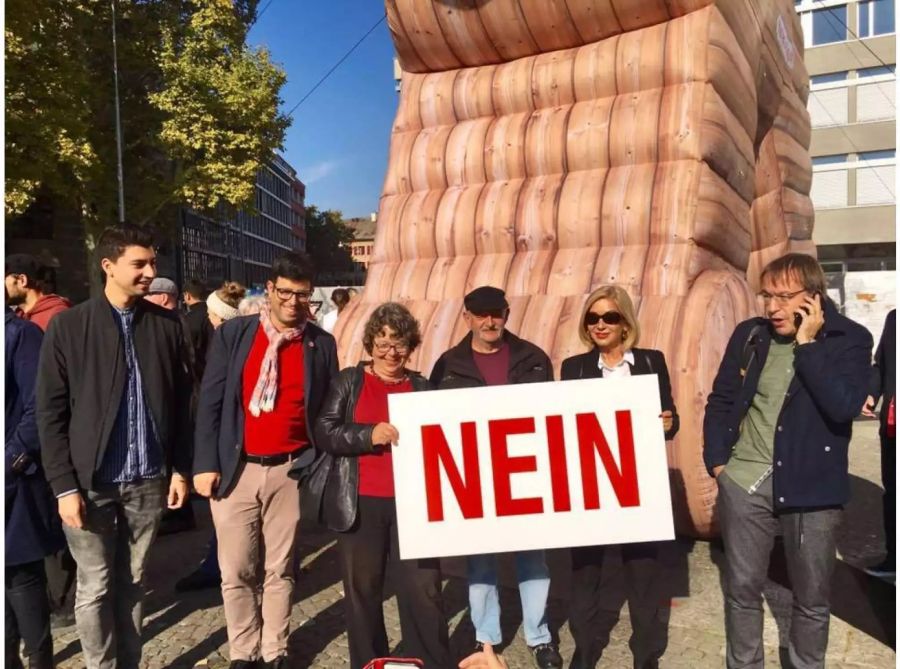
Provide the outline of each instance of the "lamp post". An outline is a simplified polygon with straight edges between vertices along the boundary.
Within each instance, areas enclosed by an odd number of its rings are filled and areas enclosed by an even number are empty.
[[[120,224],[125,222],[124,182],[123,171],[122,144],[122,136],[120,114],[120,107],[118,77],[117,54],[116,23],[116,4],[117,0],[111,0],[112,18],[113,73],[114,74],[115,108],[115,122],[117,157],[118,204],[118,216]]]

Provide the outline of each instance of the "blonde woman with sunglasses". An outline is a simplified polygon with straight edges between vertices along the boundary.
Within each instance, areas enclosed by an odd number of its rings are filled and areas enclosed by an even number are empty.
[[[629,609],[633,632],[630,642],[636,668],[656,667],[667,646],[668,608],[660,600],[657,586],[660,575],[657,542],[571,548],[573,571],[573,594],[570,612],[570,628],[577,647],[570,669],[594,669],[609,639],[609,635],[619,616],[620,601],[616,599],[612,590],[619,584],[609,573],[610,562],[603,557],[614,550],[621,553]],[[589,295],[583,307],[579,333],[581,339],[591,350],[566,359],[561,367],[561,380],[588,378],[619,378],[642,374],[657,374],[662,408],[661,427],[668,441],[678,432],[679,421],[672,397],[669,375],[663,353],[657,350],[638,348],[640,328],[631,299],[626,291],[619,286],[607,285],[599,288]]]

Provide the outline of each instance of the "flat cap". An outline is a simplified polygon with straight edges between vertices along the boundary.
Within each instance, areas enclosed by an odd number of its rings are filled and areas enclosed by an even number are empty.
[[[483,286],[475,289],[465,296],[464,301],[464,306],[467,311],[478,314],[485,313],[490,311],[503,310],[509,307],[504,291],[498,288],[491,286]]]
[[[177,297],[178,291],[176,284],[170,279],[162,277],[157,277],[150,283],[149,293],[161,293],[173,295]]]

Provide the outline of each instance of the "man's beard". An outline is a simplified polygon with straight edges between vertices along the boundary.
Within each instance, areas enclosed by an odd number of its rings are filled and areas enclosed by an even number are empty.
[[[7,292],[6,298],[6,302],[8,306],[19,306],[25,303],[26,299],[26,295],[23,293],[16,296],[12,296]]]

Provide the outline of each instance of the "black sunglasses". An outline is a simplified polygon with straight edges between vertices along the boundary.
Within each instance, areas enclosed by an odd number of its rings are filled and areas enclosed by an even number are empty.
[[[597,325],[601,320],[605,323],[611,325],[616,325],[622,322],[623,318],[620,313],[613,311],[608,311],[601,315],[593,312],[589,312],[585,316],[584,322],[586,327],[591,327]]]

